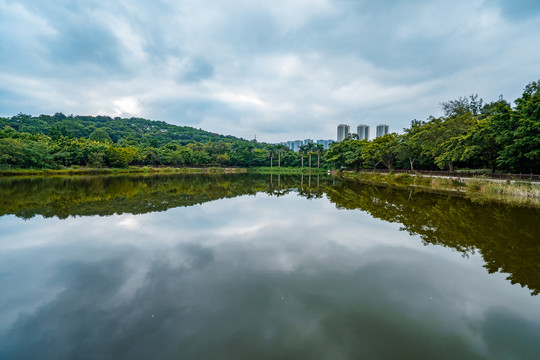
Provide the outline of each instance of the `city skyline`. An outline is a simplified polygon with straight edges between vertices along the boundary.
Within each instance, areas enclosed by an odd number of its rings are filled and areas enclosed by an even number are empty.
[[[323,139],[316,140],[315,143],[320,144],[327,150],[333,142],[340,142],[351,135],[350,128],[349,124],[339,124],[337,127],[337,136],[335,141],[332,139],[325,140]],[[298,151],[301,146],[306,145],[310,143],[314,143],[314,139],[306,139],[302,140],[291,140],[279,142],[280,145],[283,145],[294,151]],[[357,134],[359,140],[369,140],[370,130],[370,125],[360,124],[357,127]],[[376,128],[376,134],[375,138],[385,135],[389,133],[389,125],[383,124],[379,124]]]
[[[347,136],[351,135],[350,128],[349,124],[339,124],[337,127],[337,142],[343,141]],[[369,140],[370,132],[370,125],[360,124],[357,126],[357,130],[356,134],[359,140]],[[385,124],[380,124],[376,126],[376,133],[375,138],[386,135],[386,134],[390,133],[389,125]]]
[[[328,150],[331,144],[335,142],[335,140],[331,139],[319,139],[314,141],[313,139],[305,139],[303,140],[292,140],[278,143],[281,145],[287,146],[290,150],[296,151],[297,153],[301,145],[302,146],[307,145],[311,143],[314,143],[322,145],[325,150]]]

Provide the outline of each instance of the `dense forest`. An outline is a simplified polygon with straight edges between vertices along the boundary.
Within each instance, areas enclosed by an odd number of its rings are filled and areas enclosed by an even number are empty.
[[[442,103],[443,117],[429,117],[426,121],[412,120],[410,127],[405,129],[403,134],[392,133],[370,141],[358,139],[355,134],[340,143],[334,143],[328,152],[316,144],[305,145],[296,153],[281,145],[269,144],[216,134],[197,129],[138,118],[113,118],[105,116],[67,116],[63,114],[33,116],[21,114],[8,118],[0,118],[0,169],[21,168],[56,169],[75,166],[92,167],[126,167],[132,165],[167,166],[239,166],[243,167],[266,166],[301,166],[374,169],[378,168],[422,170],[443,169],[452,171],[456,169],[484,169],[514,172],[540,173],[540,80],[527,85],[521,97],[514,101],[515,107],[501,97],[496,101],[485,103],[477,94]]]
[[[164,122],[135,118],[112,118],[104,116],[68,116],[57,112],[54,116],[42,115],[38,117],[22,114],[8,118],[0,118],[0,168],[36,168],[55,169],[74,166],[95,167],[126,167],[130,165],[171,166],[200,165],[233,166],[264,166],[270,161],[268,152],[280,150],[283,157],[282,165],[297,166],[297,156],[285,147],[269,145],[246,140],[231,136],[224,136],[189,127],[172,125]]]

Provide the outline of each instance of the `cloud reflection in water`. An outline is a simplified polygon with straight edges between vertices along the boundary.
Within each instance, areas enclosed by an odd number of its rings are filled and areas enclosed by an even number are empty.
[[[339,210],[325,198],[308,201],[292,193],[279,198],[266,195],[244,196],[155,213],[68,218],[64,220],[36,218],[26,221],[9,216],[2,219],[2,226],[12,230],[10,237],[2,236],[0,261],[1,285],[6,291],[1,297],[0,357],[10,359],[28,358],[55,359],[85,358],[92,359],[203,358],[436,358],[440,359],[523,358],[540,353],[540,345],[533,339],[540,331],[539,299],[530,296],[527,290],[510,285],[502,274],[488,274],[482,267],[482,258],[475,254],[468,259],[443,247],[424,246],[419,239],[399,230],[399,224],[382,222],[363,212]],[[20,301],[25,297],[39,296],[43,301]]]

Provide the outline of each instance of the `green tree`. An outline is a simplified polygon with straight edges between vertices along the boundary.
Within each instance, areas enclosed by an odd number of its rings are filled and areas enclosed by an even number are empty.
[[[89,140],[106,143],[112,143],[112,141],[108,133],[102,128],[98,128],[91,133],[89,137]]]
[[[134,161],[136,157],[138,152],[136,148],[132,147],[117,147],[112,145],[107,148],[106,156],[109,166],[113,167],[122,168],[126,167]]]
[[[478,164],[491,169],[492,173],[495,171],[496,161],[498,155],[501,148],[495,141],[495,134],[492,130],[487,119],[482,119],[477,122],[463,134],[452,138],[443,144],[449,157],[455,161],[468,162],[473,162],[473,164]]]
[[[454,144],[455,140],[450,139],[458,137],[466,132],[476,122],[476,118],[471,112],[467,112],[445,118],[430,118],[421,128],[418,132],[412,136],[412,140],[420,144],[422,156],[430,156],[434,159],[434,163],[441,169],[447,168],[453,172],[456,161],[460,158],[459,154],[455,151]]]
[[[540,81],[534,81],[527,85],[521,97],[515,100],[516,106],[515,110],[503,105],[499,106],[497,113],[492,116],[491,124],[497,134],[496,141],[503,146],[497,161],[498,165],[513,172],[540,172]]]
[[[396,159],[399,146],[398,135],[395,133],[391,133],[375,139],[367,144],[363,150],[363,156],[367,164],[368,164],[375,168],[380,164],[384,165],[388,169],[393,169]]]
[[[452,100],[441,103],[441,107],[446,117],[456,117],[464,115],[470,113],[475,116],[479,115],[483,109],[484,103],[482,98],[478,98],[478,94],[475,94],[468,97],[460,97],[456,100]]]
[[[419,140],[415,135],[421,131],[422,127],[425,123],[418,120],[412,120],[410,128],[405,128],[403,136],[398,136],[397,140],[399,142],[397,150],[396,148],[397,155],[397,159],[406,165],[403,167],[410,167],[410,170],[414,170],[414,164],[418,162],[422,164],[430,160],[429,158],[423,155],[421,142]]]
[[[369,142],[366,140],[354,140],[348,137],[344,141],[333,143],[326,154],[326,161],[333,164],[338,167],[360,168],[364,163],[365,158],[363,155],[363,149],[368,146]]]

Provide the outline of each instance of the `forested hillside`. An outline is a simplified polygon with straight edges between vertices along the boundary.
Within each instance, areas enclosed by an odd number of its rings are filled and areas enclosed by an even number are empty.
[[[105,116],[66,116],[60,112],[52,116],[44,115],[37,117],[21,114],[8,118],[0,118],[0,169],[26,168],[53,169],[76,166],[99,168],[105,167],[122,168],[130,165],[171,166],[204,165],[249,167],[270,165],[274,157],[280,157],[283,166],[296,166],[302,163],[300,157],[283,146],[260,143],[235,137],[216,134],[190,127],[172,125],[161,121],[154,121],[138,118],[112,118]]]
[[[57,113],[53,115],[42,115],[38,117],[22,114],[8,118],[0,118],[0,130],[8,126],[18,131],[33,134],[42,134],[47,135],[56,140],[62,136],[72,138],[86,138],[92,140],[109,140],[113,142],[129,145],[158,147],[173,141],[177,144],[182,145],[197,142],[207,143],[208,141],[219,142],[246,141],[233,136],[225,136],[185,126],[172,125],[162,121],[155,121],[139,118],[126,118],[102,116],[67,116],[62,113]]]

